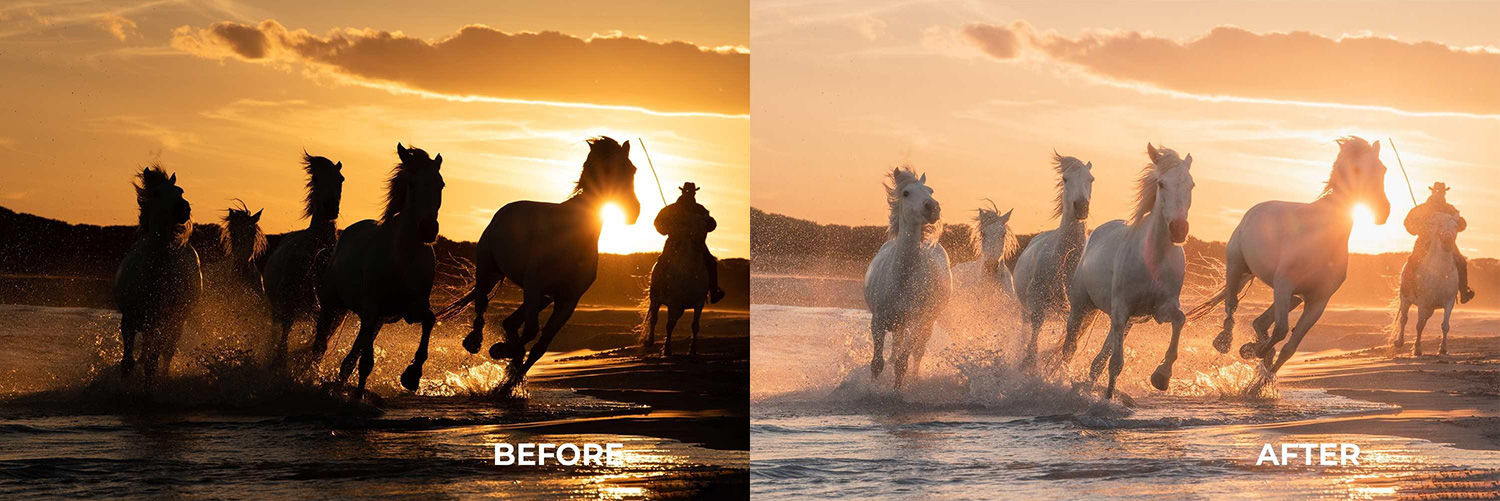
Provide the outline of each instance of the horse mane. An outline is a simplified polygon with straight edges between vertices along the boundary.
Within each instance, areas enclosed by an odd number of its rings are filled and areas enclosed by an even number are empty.
[[[899,211],[900,197],[898,193],[908,185],[920,182],[919,178],[909,163],[904,163],[892,170],[889,184],[884,185],[888,205],[890,212],[889,216],[888,237],[895,237],[899,232]],[[939,222],[934,224],[923,224],[923,240],[936,240],[941,234],[943,225]]]
[[[243,201],[239,199],[234,200],[240,204],[238,208],[232,206],[226,209],[226,214],[222,220],[223,231],[219,233],[221,245],[232,253],[234,249],[233,244],[233,233],[235,229],[250,228],[253,232],[252,246],[250,255],[251,259],[257,259],[265,252],[267,245],[266,236],[257,223]]]
[[[304,202],[304,209],[303,218],[310,218],[314,215],[314,211],[317,200],[316,186],[313,180],[315,173],[322,173],[326,174],[330,173],[336,169],[333,162],[326,157],[309,155],[304,149],[303,162],[303,166],[308,175],[306,186],[307,191]]]
[[[994,201],[989,199],[984,200],[989,203],[989,208],[979,207],[974,218],[975,229],[970,235],[971,245],[978,247],[982,245],[983,236],[981,232],[983,228],[1000,221],[1000,214]],[[1007,223],[1002,228],[1003,233],[1000,259],[1007,260],[1019,249],[1018,239]]]
[[[1151,211],[1154,206],[1158,189],[1158,181],[1162,175],[1178,167],[1181,163],[1181,159],[1176,151],[1163,146],[1156,146],[1157,160],[1145,165],[1137,182],[1138,186],[1136,195],[1134,199],[1135,207],[1130,220],[1132,226],[1140,224]]]
[[[424,162],[419,165],[408,165],[404,160],[395,166],[387,182],[387,192],[385,198],[385,206],[380,221],[382,223],[387,223],[400,212],[406,200],[408,193],[408,185],[405,181],[420,168],[426,167],[428,163]],[[406,149],[409,155],[419,155],[422,160],[430,159],[428,153],[421,149],[414,147],[407,147]]]
[[[600,171],[607,166],[604,161],[620,153],[622,145],[613,138],[601,135],[585,140],[591,149],[585,160],[581,174],[569,196],[571,198],[583,194],[602,177]]]
[[[1065,184],[1065,180],[1064,176],[1068,173],[1084,166],[1083,162],[1076,158],[1071,156],[1063,156],[1059,154],[1054,149],[1053,166],[1059,176],[1056,186],[1057,190],[1057,194],[1055,198],[1055,207],[1052,218],[1060,218],[1064,212]]]
[[[1340,185],[1346,170],[1352,161],[1370,151],[1372,147],[1370,143],[1360,137],[1351,135],[1342,137],[1336,140],[1340,148],[1340,153],[1336,158],[1329,178],[1325,183],[1324,188],[1318,198],[1325,197],[1334,193]]]

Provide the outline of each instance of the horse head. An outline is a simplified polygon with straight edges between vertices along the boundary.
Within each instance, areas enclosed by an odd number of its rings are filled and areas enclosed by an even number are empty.
[[[336,163],[327,158],[308,154],[304,151],[304,166],[309,176],[307,187],[304,216],[318,220],[329,221],[338,219],[342,189],[342,184],[345,178],[341,173],[342,162]]]
[[[442,158],[441,154],[429,159],[428,153],[418,148],[406,148],[398,142],[397,152],[401,162],[390,180],[385,220],[399,213],[414,219],[422,242],[429,243],[436,241],[439,229],[437,217],[442,203],[442,190],[445,184],[440,173]]]
[[[154,231],[171,228],[176,232],[183,232],[190,228],[191,210],[190,204],[183,198],[184,190],[176,185],[176,174],[168,175],[159,165],[152,165],[143,169],[138,176],[139,182],[136,186],[137,201],[140,210],[139,219],[140,228],[147,231]]]
[[[1083,162],[1074,157],[1064,157],[1054,152],[1054,166],[1060,175],[1058,184],[1059,192],[1056,200],[1057,204],[1054,217],[1060,217],[1066,212],[1070,212],[1075,220],[1081,221],[1087,219],[1089,212],[1092,188],[1094,177],[1091,173],[1092,162]],[[1063,210],[1070,207],[1071,211]]]
[[[626,141],[623,145],[606,136],[600,136],[588,140],[590,152],[585,162],[584,169],[575,188],[575,195],[585,193],[596,197],[601,202],[611,201],[620,205],[625,212],[626,224],[636,224],[641,210],[640,203],[635,193],[634,181],[637,168],[629,158],[630,142]]]
[[[267,244],[265,235],[258,225],[263,209],[251,214],[243,201],[239,201],[239,207],[229,207],[226,211],[222,224],[223,229],[220,233],[222,243],[226,246],[237,261],[246,262],[252,261],[264,253]]]
[[[1380,141],[1369,144],[1359,137],[1349,136],[1337,140],[1341,150],[1336,161],[1334,171],[1325,190],[1325,194],[1336,193],[1346,197],[1352,203],[1365,203],[1374,213],[1376,225],[1385,225],[1391,210],[1390,203],[1385,193],[1384,182],[1387,169],[1379,158],[1380,148]]]
[[[941,206],[932,196],[935,190],[925,185],[926,178],[924,173],[919,177],[908,165],[893,169],[891,176],[892,183],[886,187],[888,203],[891,211],[889,233],[893,235],[899,233],[901,227],[909,225],[923,226],[937,223],[941,215]]]
[[[1008,258],[1014,251],[1017,244],[1015,237],[1008,226],[1008,222],[1013,212],[1013,209],[1003,214],[999,213],[993,201],[990,201],[990,208],[980,207],[975,219],[977,229],[976,234],[982,258],[986,263],[993,262]]]
[[[1193,160],[1191,153],[1185,158],[1180,158],[1175,151],[1165,147],[1155,147],[1148,143],[1147,152],[1152,164],[1148,166],[1141,180],[1141,190],[1138,195],[1136,214],[1132,224],[1139,223],[1147,212],[1158,214],[1167,223],[1171,241],[1179,244],[1186,241],[1189,231],[1188,214],[1192,201],[1192,190],[1195,184],[1190,169]]]

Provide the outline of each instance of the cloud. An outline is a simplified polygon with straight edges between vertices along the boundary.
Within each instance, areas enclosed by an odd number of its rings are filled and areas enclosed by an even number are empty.
[[[222,22],[199,30],[185,25],[174,30],[171,46],[202,57],[274,64],[303,64],[363,83],[447,96],[632,107],[661,112],[695,112],[740,115],[749,113],[749,53],[740,48],[705,48],[683,42],[656,42],[614,34],[579,38],[555,32],[529,32],[507,33],[479,25],[466,26],[449,38],[433,41],[409,37],[399,32],[341,29],[320,37],[303,30],[290,31],[273,19],[256,25]]]
[[[1112,82],[1198,96],[1388,108],[1415,113],[1446,113],[1500,116],[1500,52],[1492,48],[1457,48],[1430,41],[1408,42],[1371,36],[1345,36],[1336,39],[1301,31],[1286,33],[1256,33],[1232,26],[1218,26],[1199,39],[1182,42],[1134,31],[1094,32],[1075,37],[1037,31],[1022,20],[1006,26],[973,23],[962,28],[963,37],[972,45],[995,59],[1016,60],[1032,57],[1071,65],[1091,75]]]
[[[119,40],[124,41],[130,36],[135,34],[137,25],[134,21],[117,14],[112,14],[106,13],[97,17],[95,22],[103,29]]]

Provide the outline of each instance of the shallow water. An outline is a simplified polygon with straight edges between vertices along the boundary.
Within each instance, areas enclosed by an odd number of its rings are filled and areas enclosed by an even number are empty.
[[[741,483],[748,460],[746,451],[718,450],[664,438],[618,433],[612,417],[646,414],[647,406],[600,399],[557,388],[528,387],[524,398],[500,399],[489,394],[504,373],[498,365],[462,352],[455,334],[436,336],[420,393],[399,390],[395,380],[415,348],[416,328],[388,325],[377,343],[381,346],[370,388],[387,396],[379,406],[352,404],[318,385],[271,378],[228,350],[184,350],[175,366],[180,374],[151,395],[120,383],[115,359],[119,356],[116,315],[102,310],[0,306],[0,342],[8,345],[0,360],[0,498],[71,496],[174,496],[216,498],[487,495],[635,498],[677,494],[709,494]],[[555,467],[493,466],[493,443],[622,443],[625,463],[617,466]],[[548,426],[599,421],[598,434],[548,432]],[[320,370],[330,372],[343,353],[330,352]],[[552,355],[534,369],[533,377],[546,376]],[[559,364],[574,369],[585,360]]]
[[[1041,379],[1010,369],[1017,343],[989,338],[1008,334],[935,335],[920,377],[900,391],[870,380],[868,317],[865,312],[844,309],[759,305],[752,308],[752,494],[758,498],[803,497],[930,496],[959,498],[1026,497],[1306,497],[1377,498],[1464,486],[1466,482],[1497,486],[1500,453],[1456,449],[1426,441],[1378,435],[1285,435],[1270,425],[1399,411],[1394,406],[1345,398],[1312,389],[1278,389],[1274,383],[1257,388],[1255,368],[1228,358],[1206,356],[1207,335],[1184,348],[1170,392],[1158,392],[1145,383],[1160,351],[1127,341],[1128,361],[1118,387],[1134,399],[1135,408],[1100,401],[1086,386],[1067,383],[1084,378],[1078,369],[1088,360],[1075,360],[1067,375]],[[1360,466],[1335,467],[1255,465],[1263,443],[1357,443],[1362,449]],[[1093,345],[1085,341],[1077,359],[1091,358]]]

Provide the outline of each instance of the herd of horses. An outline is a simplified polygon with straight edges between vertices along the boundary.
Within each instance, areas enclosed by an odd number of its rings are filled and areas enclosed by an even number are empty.
[[[443,192],[442,157],[397,143],[398,162],[387,180],[384,208],[379,218],[356,222],[339,232],[337,225],[343,182],[342,163],[304,153],[303,165],[308,177],[304,216],[309,226],[285,236],[267,258],[263,271],[254,264],[266,249],[266,238],[257,225],[262,212],[251,213],[242,205],[228,209],[221,234],[230,257],[202,271],[196,250],[187,242],[192,229],[191,208],[175,178],[155,164],[140,171],[136,185],[140,236],[121,262],[114,287],[124,349],[120,369],[128,377],[139,360],[148,385],[170,367],[180,338],[201,294],[223,295],[225,308],[264,314],[281,333],[274,340],[272,366],[315,367],[344,318],[352,312],[359,320],[359,334],[340,365],[339,380],[344,385],[357,365],[360,374],[354,399],[362,397],[374,363],[374,342],[384,324],[400,321],[421,325],[421,336],[413,359],[400,376],[402,386],[414,392],[419,387],[432,329],[438,320],[458,314],[470,303],[475,307],[472,330],[461,343],[470,354],[479,352],[490,292],[506,278],[523,290],[523,303],[502,322],[506,339],[489,347],[491,357],[510,361],[507,385],[516,384],[541,357],[597,277],[601,206],[611,202],[625,209],[628,224],[634,224],[641,211],[634,184],[636,168],[629,158],[630,144],[599,136],[588,140],[589,151],[570,197],[562,203],[515,201],[499,209],[477,243],[473,288],[457,300],[435,311],[430,302],[437,266],[434,251]],[[653,297],[675,290],[667,336],[684,308],[701,310],[709,285],[703,280],[692,284],[652,282]],[[287,345],[295,321],[313,320],[315,335],[310,347],[292,362]],[[550,305],[554,309],[544,326],[539,325],[539,312]],[[136,336],[140,336],[140,355],[135,354]]]
[[[1238,351],[1244,359],[1258,359],[1269,374],[1274,374],[1296,351],[1346,277],[1353,207],[1360,203],[1373,210],[1376,224],[1384,224],[1391,212],[1384,185],[1386,168],[1379,158],[1381,144],[1350,136],[1338,139],[1339,151],[1321,196],[1309,203],[1266,201],[1248,209],[1226,245],[1224,285],[1217,293],[1185,313],[1180,303],[1186,268],[1183,245],[1189,235],[1188,214],[1193,199],[1192,155],[1182,156],[1168,148],[1147,144],[1147,162],[1136,183],[1135,205],[1128,219],[1111,220],[1086,233],[1093,182],[1092,163],[1053,153],[1058,179],[1055,211],[1059,226],[1034,236],[1016,259],[1014,271],[1003,264],[1018,248],[1008,225],[1011,212],[1000,215],[996,206],[981,207],[975,220],[980,259],[950,266],[946,250],[938,243],[941,209],[925,179],[906,166],[892,170],[886,190],[890,213],[887,240],[870,263],[863,283],[874,347],[871,372],[878,379],[884,368],[884,339],[889,332],[895,386],[900,388],[908,370],[917,371],[935,324],[948,329],[956,315],[967,314],[989,328],[1009,322],[1030,335],[1020,363],[1023,369],[1036,370],[1040,329],[1048,318],[1065,317],[1064,340],[1050,359],[1050,370],[1065,366],[1078,347],[1078,338],[1098,312],[1109,318],[1109,334],[1090,367],[1090,382],[1109,367],[1105,399],[1111,398],[1124,362],[1124,340],[1133,324],[1151,320],[1172,325],[1172,336],[1161,363],[1149,379],[1156,389],[1167,390],[1184,323],[1207,315],[1222,303],[1226,318],[1212,346],[1222,354],[1230,351],[1236,309],[1254,278],[1273,288],[1273,304],[1252,322],[1256,337]],[[1429,285],[1402,284],[1402,328],[1409,303],[1419,305],[1418,335],[1434,307],[1451,311],[1457,291],[1449,252],[1431,252],[1432,259],[1418,268],[1415,281]],[[1452,217],[1437,213],[1429,229],[1453,237]],[[1301,304],[1303,311],[1295,326],[1289,325],[1289,312]]]

